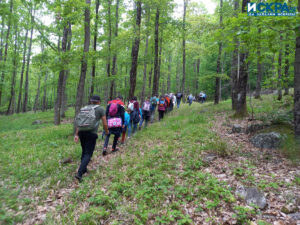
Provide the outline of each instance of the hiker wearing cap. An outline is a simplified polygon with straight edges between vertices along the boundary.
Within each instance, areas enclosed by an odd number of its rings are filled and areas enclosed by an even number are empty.
[[[81,163],[75,177],[80,182],[82,181],[82,177],[87,171],[87,166],[93,154],[96,145],[96,141],[98,137],[97,133],[100,122],[100,118],[102,120],[103,128],[108,135],[109,131],[107,125],[106,117],[104,108],[100,106],[100,96],[95,95],[90,98],[90,104],[80,109],[80,111],[75,119],[76,130],[74,140],[77,143],[79,139],[82,147]]]
[[[122,98],[121,96],[117,98],[117,99],[110,102],[109,103],[106,110],[106,114],[108,125],[109,133],[106,137],[104,144],[103,151],[103,155],[104,157],[107,153],[107,149],[109,141],[110,135],[114,135],[114,138],[112,148],[112,152],[115,152],[119,150],[117,147],[118,140],[120,137],[122,132],[125,127],[125,123],[124,112],[125,114],[124,103],[122,106]]]

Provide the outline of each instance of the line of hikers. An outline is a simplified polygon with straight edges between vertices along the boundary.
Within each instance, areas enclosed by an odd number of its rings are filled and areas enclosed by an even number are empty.
[[[129,138],[142,128],[143,122],[145,128],[147,127],[149,122],[153,123],[155,115],[156,107],[158,112],[158,120],[163,119],[165,114],[172,111],[176,104],[179,109],[183,94],[179,92],[176,95],[172,93],[163,95],[158,98],[157,96],[149,97],[142,103],[141,107],[135,96],[129,102],[126,108],[125,107],[122,96],[120,96],[113,100],[108,102],[106,110],[100,106],[101,101],[99,96],[95,95],[91,97],[90,104],[82,108],[75,119],[76,129],[74,140],[77,143],[79,139],[80,141],[82,149],[81,159],[81,163],[75,177],[80,182],[82,181],[82,177],[87,171],[87,166],[94,152],[96,144],[98,128],[102,119],[103,128],[102,139],[105,139],[102,154],[105,157],[108,153],[108,145],[111,134],[115,136],[114,137],[111,152],[116,152],[120,149],[117,146],[121,136],[121,144],[125,144],[126,132]]]

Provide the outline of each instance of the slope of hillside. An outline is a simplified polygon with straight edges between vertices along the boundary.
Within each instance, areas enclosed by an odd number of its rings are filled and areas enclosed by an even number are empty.
[[[184,104],[180,111],[176,109],[161,122],[154,123],[148,128],[139,132],[122,147],[120,152],[102,158],[101,151],[103,142],[100,138],[93,158],[89,166],[89,172],[82,183],[78,184],[74,177],[81,153],[80,145],[75,144],[70,133],[72,126],[68,122],[58,127],[51,125],[52,112],[32,114],[31,113],[0,118],[1,157],[0,162],[1,182],[0,191],[1,201],[0,222],[9,224],[20,223],[71,224],[75,223],[88,224],[246,224],[251,222],[258,224],[280,223],[293,222],[288,214],[299,212],[297,207],[300,202],[300,171],[297,161],[292,162],[284,157],[280,151],[261,150],[253,147],[248,140],[249,134],[230,134],[231,125],[235,123],[246,125],[246,120],[231,119],[230,102],[224,102],[216,107],[210,103],[202,104],[195,103],[190,107]],[[257,187],[265,194],[268,205],[262,210],[248,205],[234,193],[240,185]],[[271,106],[272,99],[266,98],[265,102],[255,101],[255,116],[264,119],[276,106]],[[39,125],[31,125],[37,118],[45,122]],[[289,113],[289,107],[287,103],[283,113]],[[71,118],[71,110],[67,115]]]

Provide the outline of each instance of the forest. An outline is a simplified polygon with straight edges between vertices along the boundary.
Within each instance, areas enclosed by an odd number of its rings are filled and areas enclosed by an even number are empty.
[[[0,162],[0,223],[7,224],[247,224],[255,225],[272,224],[295,224],[300,221],[300,47],[300,0],[256,1],[264,4],[285,5],[291,15],[263,16],[254,16],[249,12],[250,0],[61,0],[0,0],[0,151],[2,155]],[[104,157],[96,150],[90,165],[88,177],[82,184],[75,183],[73,174],[77,167],[80,156],[80,146],[73,142],[75,130],[74,120],[83,106],[87,105],[92,96],[100,95],[102,107],[110,101],[122,96],[126,106],[135,96],[141,106],[149,97],[180,93],[184,95],[181,109],[175,107],[162,121],[152,123],[125,143],[118,154]],[[247,204],[236,195],[241,187],[256,187],[265,195],[263,207]],[[252,139],[261,132],[279,133],[281,144],[272,150],[253,144]],[[188,95],[198,96],[203,91],[207,96],[207,103],[185,105]],[[99,136],[96,149],[103,143]]]
[[[93,93],[98,93],[106,102],[122,94],[126,100],[136,95],[143,102],[145,96],[181,91],[185,94],[197,95],[201,91],[205,91],[216,104],[222,99],[232,98],[233,107],[241,115],[246,114],[246,93],[253,93],[255,98],[260,98],[261,89],[278,90],[278,100],[289,93],[289,89],[297,85],[297,75],[295,53],[299,21],[297,16],[258,17],[247,16],[247,1],[219,1],[213,14],[209,14],[202,2],[182,1],[180,12],[174,14],[175,8],[179,6],[172,1],[124,1],[120,0],[112,1],[35,1],[1,0],[1,37],[0,50],[1,72],[0,101],[1,112],[9,114],[55,108],[55,124],[59,124],[68,106],[75,106],[77,112]],[[289,1],[290,7],[296,8],[297,2]],[[242,95],[241,101],[237,102],[237,93]]]

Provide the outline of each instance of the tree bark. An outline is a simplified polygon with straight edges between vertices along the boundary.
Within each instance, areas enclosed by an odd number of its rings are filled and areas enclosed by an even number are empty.
[[[43,95],[42,106],[42,110],[43,112],[47,110],[47,83],[48,73],[46,70],[44,80],[44,88]]]
[[[214,104],[219,104],[221,97],[221,78],[219,77],[216,77],[215,88],[215,97]],[[221,73],[221,66],[222,48],[222,41],[219,41],[218,45],[219,47],[219,52],[217,60],[217,76]],[[220,17],[219,24],[221,30],[222,28],[223,16],[222,12],[223,8],[223,0],[220,0]]]
[[[54,112],[55,112],[54,117],[54,124],[56,125],[60,125],[61,117],[61,113],[63,97],[63,86],[65,74],[66,70],[63,68],[61,68],[59,75],[57,87],[57,95]],[[61,66],[64,67],[65,67],[65,55],[67,48],[67,43],[69,31],[69,27],[66,25],[65,25],[63,30],[62,45],[61,49],[62,53],[62,60],[63,62]]]
[[[117,0],[116,5],[116,12],[115,17],[116,21],[115,26],[115,31],[114,35],[115,39],[115,41],[118,36],[119,17],[119,4],[120,0]],[[115,50],[113,57],[112,64],[112,76],[115,76],[117,73],[117,54]],[[115,92],[116,86],[114,78],[113,79],[111,83],[110,94],[111,99],[113,99],[117,96],[115,96]]]
[[[248,60],[247,62],[248,54],[248,50],[244,49],[242,53],[240,55],[240,61],[239,59],[240,65],[240,70],[238,80],[238,87],[236,107],[235,111],[235,116],[239,117],[243,117],[248,115],[246,97],[247,97],[247,93],[248,73]],[[249,1],[250,0],[243,0],[242,3],[242,13],[246,13],[246,7]]]
[[[3,62],[2,73],[0,83],[0,105],[1,107],[2,99],[3,86],[5,75],[5,64],[7,60],[8,48],[9,43],[9,39],[10,33],[12,16],[13,8],[13,0],[10,0],[10,14],[8,18],[8,26],[7,30],[6,39],[5,49]]]
[[[132,62],[130,73],[130,85],[129,96],[130,100],[134,96],[136,84],[136,80],[138,61],[139,48],[140,40],[140,34],[141,14],[142,11],[141,6],[141,1],[137,1],[136,4],[136,16],[135,33],[135,37],[133,45],[131,54]]]
[[[67,78],[68,80],[70,70],[68,69],[67,69],[64,74],[64,76],[62,88],[62,99],[61,114],[61,118],[65,118],[65,112],[66,112],[68,107],[67,106],[67,100],[68,100],[66,88],[67,82]],[[67,47],[66,51],[69,52],[71,48],[72,30],[71,24],[69,21],[68,25],[69,33],[68,31],[68,36]]]
[[[62,67],[60,72],[59,73],[58,81],[57,86],[57,92],[55,105],[54,110],[54,124],[56,125],[60,125],[61,117],[63,113],[64,110],[63,103],[65,96],[65,92],[67,77],[67,72],[64,67],[65,67],[66,62],[65,57],[67,56],[63,55],[67,52],[67,47],[71,48],[70,43],[68,47],[68,38],[70,40],[69,36],[71,32],[71,25],[68,21],[68,24],[64,26],[64,30],[62,40],[61,46],[62,56]]]
[[[290,62],[289,61],[289,44],[286,44],[285,47],[285,59],[284,76],[284,86],[285,90],[284,95],[289,95],[289,66]],[[287,36],[288,38],[288,35]]]
[[[239,72],[240,68],[239,67],[239,41],[237,37],[235,35],[233,40],[234,44],[234,50],[232,55],[231,68],[231,90],[232,106],[232,110],[234,110],[236,109],[237,99],[237,91]],[[239,4],[239,0],[235,0],[234,3],[234,14],[236,18],[238,15]],[[239,30],[238,29],[236,26],[235,31]]]
[[[38,79],[38,86],[36,95],[35,99],[34,108],[34,112],[36,112],[37,111],[39,107],[39,103],[40,89],[40,84],[41,76],[39,76]]]
[[[152,84],[152,77],[153,69],[153,65],[152,64],[154,63],[151,62],[151,67],[149,73],[149,81],[148,86],[149,92],[149,96],[153,95],[152,94],[151,88]]]
[[[200,69],[200,58],[198,58],[197,61],[197,66],[196,81],[196,92],[198,95],[199,91],[199,83]]]
[[[155,38],[154,36],[155,44],[155,51],[154,68],[154,74],[153,83],[152,96],[158,96],[159,80],[158,81],[159,65],[158,54],[159,54],[158,50],[159,38],[159,21],[160,11],[158,6],[156,11],[155,26]]]
[[[176,92],[179,92],[181,90],[180,83],[180,69],[179,60],[179,56],[177,57],[176,70]]]
[[[262,44],[258,43],[257,52],[257,78],[256,85],[255,96],[254,94],[255,99],[259,99],[261,98],[260,94],[261,96],[261,87],[262,75],[262,71],[261,54],[261,45]],[[261,33],[261,28],[259,28],[258,30],[259,38]]]
[[[18,42],[18,32],[17,25],[15,25],[15,43],[14,48],[13,65],[13,71],[11,85],[11,90],[9,104],[7,112],[7,115],[12,114],[15,112],[15,83],[17,71],[17,62],[18,54],[17,56]]]
[[[147,77],[147,73],[148,55],[149,37],[149,33],[148,28],[149,30],[150,16],[150,10],[149,6],[146,6],[146,10],[145,8],[147,14],[146,25],[146,40],[144,56],[144,60],[143,81],[142,91],[141,98],[141,102],[143,103],[145,98],[146,86]]]
[[[168,69],[168,73],[167,88],[167,93],[170,93],[171,83],[171,69],[172,59],[172,55],[170,51],[169,56],[169,60]]]
[[[90,8],[91,0],[86,0],[86,6],[84,16],[85,14],[84,25],[85,30],[84,45],[84,50],[82,60],[81,68],[81,72],[80,79],[78,85],[76,99],[75,112],[75,116],[77,115],[81,108],[83,104],[84,93],[85,81],[87,69],[88,58],[88,54],[90,43]]]
[[[17,108],[17,113],[19,113],[21,109],[22,95],[23,86],[23,82],[25,67],[26,59],[27,43],[28,35],[28,31],[26,28],[25,41],[24,39],[23,55],[23,59],[21,72],[20,79],[19,92]]]
[[[161,75],[161,66],[162,56],[163,40],[163,31],[162,29],[160,33],[159,44],[160,42],[159,47],[160,45],[159,50],[159,56],[158,61],[159,59],[158,64],[158,86],[159,86]]]
[[[29,73],[31,57],[32,40],[33,36],[33,19],[32,10],[31,12],[31,23],[32,27],[31,28],[30,39],[28,51],[27,56],[26,74],[24,90],[24,94],[23,109],[22,111],[25,112],[27,111],[28,98],[29,92]]]
[[[182,51],[183,63],[182,61],[183,65],[183,71],[182,84],[182,88],[181,86],[182,90],[181,90],[183,94],[184,96],[185,94],[185,87],[186,71],[186,42],[185,38],[186,28],[185,20],[186,22],[186,15],[187,1],[189,0],[184,0],[184,5],[183,22],[183,36],[182,45],[183,53]]]
[[[300,146],[300,27],[299,25],[296,29],[296,46],[295,53],[294,72],[294,120],[295,134],[295,138],[297,142],[298,146]],[[300,0],[298,0],[298,11],[300,14]]]
[[[96,17],[95,21],[94,34],[93,49],[96,54],[97,51],[97,47],[98,29],[99,11],[100,1],[98,0],[96,0],[96,7],[95,11]],[[90,93],[90,97],[94,95],[94,90],[96,71],[96,62],[95,55],[92,61],[92,70],[91,74],[92,78],[91,85]]]
[[[280,101],[282,100],[282,49],[281,44],[283,37],[280,31],[280,47],[278,59],[278,79],[277,84],[278,92],[278,96],[277,100]]]
[[[107,76],[110,77],[111,75],[111,42],[112,36],[111,13],[111,0],[108,0],[108,45],[107,68],[106,67],[107,72]],[[108,99],[112,100],[112,96],[108,93],[108,89],[107,91],[106,89],[107,95],[109,95]],[[107,84],[107,88],[109,87]]]
[[[0,45],[0,62],[2,62],[3,58],[3,44],[4,30],[4,21],[5,21],[3,17],[2,16],[1,30]]]

